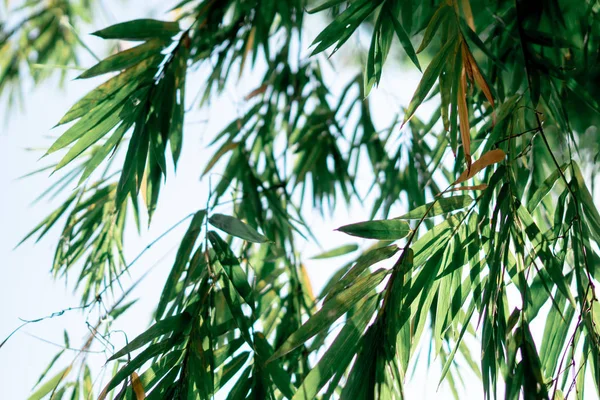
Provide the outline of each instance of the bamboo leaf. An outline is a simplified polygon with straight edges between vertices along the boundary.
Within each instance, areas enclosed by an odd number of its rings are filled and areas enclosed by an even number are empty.
[[[356,262],[342,277],[338,278],[332,286],[323,290],[323,293],[328,293],[325,301],[335,295],[349,287],[370,267],[393,256],[400,250],[396,245],[391,245],[371,250],[364,254],[356,260]]]
[[[191,321],[190,315],[186,312],[173,316],[159,321],[153,325],[147,330],[134,339],[125,346],[110,357],[108,361],[114,360],[126,355],[150,342],[159,338],[169,333],[176,334],[184,330],[188,326]]]
[[[69,373],[71,369],[71,365],[58,373],[53,377],[44,383],[38,390],[28,397],[28,400],[40,400],[55,390],[58,386],[65,378]]]
[[[312,257],[311,259],[323,259],[332,258],[348,254],[358,250],[358,245],[354,244],[347,244],[349,245],[344,245],[324,252]]]
[[[145,391],[143,386],[137,373],[133,372],[131,376],[131,385],[135,394],[136,398],[136,400],[144,400],[146,397]]]
[[[312,14],[323,11],[327,9],[338,5],[342,3],[347,0],[329,0],[324,2],[320,5],[306,11],[308,14]]]
[[[415,53],[419,53],[426,49],[433,39],[434,38],[439,27],[442,26],[444,21],[450,14],[451,9],[446,2],[442,2],[436,10],[428,24],[426,29],[421,43],[419,47]]]
[[[253,243],[264,243],[269,242],[269,239],[256,231],[255,229],[236,218],[227,215],[219,214],[212,214],[208,221],[211,225],[231,235]]]
[[[455,191],[459,191],[478,190],[485,190],[488,186],[488,184],[480,184],[478,185],[467,185],[453,188],[449,190],[450,192]]]
[[[496,149],[488,152],[482,155],[479,159],[472,163],[470,170],[465,170],[453,184],[454,185],[465,181],[472,178],[479,172],[485,168],[496,163],[500,162],[504,159],[506,155],[504,151],[500,149]]]
[[[470,129],[469,114],[466,101],[466,89],[467,84],[466,79],[466,69],[464,63],[464,50],[463,53],[463,68],[460,76],[460,80],[458,90],[458,114],[460,127],[461,139],[462,144],[468,171],[471,169],[471,144]]]
[[[118,71],[126,69],[139,63],[147,58],[160,52],[163,46],[161,41],[157,40],[150,40],[150,41],[130,49],[122,51],[103,60],[81,74],[77,79],[85,79],[101,75],[110,72]]]
[[[181,242],[177,252],[173,266],[164,286],[156,311],[156,319],[159,320],[163,315],[167,305],[173,297],[177,284],[185,270],[196,242],[199,236],[206,213],[204,209],[195,213]]]
[[[208,231],[208,238],[217,254],[220,264],[236,290],[247,303],[247,304],[254,308],[254,301],[251,287],[248,282],[248,278],[246,274],[239,265],[239,262],[227,244],[213,231]]]
[[[181,32],[177,22],[168,22],[151,19],[136,19],[129,21],[116,24],[92,33],[94,35],[106,39],[117,39],[137,41],[140,40],[148,40],[156,37],[161,38],[170,38]]]
[[[407,33],[397,19],[392,13],[390,9],[386,7],[386,10],[391,20],[396,34],[407,55],[417,68],[421,71],[421,67],[417,56],[413,46]]]
[[[408,220],[413,219],[429,218],[468,207],[473,203],[473,198],[468,195],[461,195],[457,196],[440,198],[433,202],[420,206],[396,219],[404,219]]]
[[[391,240],[397,240],[407,236],[410,232],[410,227],[407,222],[396,220],[372,220],[343,226],[337,229],[342,232],[350,235],[368,239]]]
[[[527,204],[527,208],[530,213],[534,211],[542,199],[551,191],[560,175],[560,172],[557,168],[553,173],[548,176],[544,181],[536,190],[531,197]],[[560,169],[564,172],[567,168],[569,164],[564,164]]]
[[[167,352],[172,349],[175,343],[174,339],[168,339],[151,345],[143,351],[135,358],[118,370],[118,371],[106,385],[98,397],[99,400],[104,400],[110,391],[116,387],[145,363],[151,359]]]
[[[270,358],[267,362],[271,362],[287,354],[307,341],[312,337],[322,331],[329,328],[337,319],[343,315],[359,301],[372,292],[388,273],[386,270],[379,270],[374,273],[358,280],[349,288],[333,297],[323,304],[322,308],[307,321],[295,332],[289,336]]]
[[[318,393],[334,374],[343,374],[356,351],[361,337],[375,310],[376,302],[374,297],[372,297],[364,303],[350,320],[346,322],[334,341],[317,363],[311,370],[302,383],[292,400],[300,400],[316,398]]]
[[[425,71],[413,96],[406,111],[402,125],[406,124],[414,114],[416,110],[426,98],[429,92],[442,71],[444,65],[452,48],[456,46],[455,42],[449,40],[435,56]]]
[[[462,49],[466,56],[464,61],[468,64],[471,71],[472,71],[473,77],[478,86],[492,106],[493,108],[495,105],[494,98],[492,94],[491,90],[486,80],[482,74],[476,62],[465,41],[463,41]]]

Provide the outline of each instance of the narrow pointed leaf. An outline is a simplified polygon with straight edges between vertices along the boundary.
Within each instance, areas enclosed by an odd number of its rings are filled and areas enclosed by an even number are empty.
[[[358,250],[359,246],[355,244],[348,244],[329,250],[317,255],[312,257],[311,259],[323,259],[336,257],[348,254]]]
[[[367,221],[343,226],[337,229],[342,232],[350,235],[368,239],[389,240],[397,240],[406,237],[410,232],[410,226],[405,221],[393,220],[379,220]]]
[[[388,273],[386,270],[378,270],[377,272],[359,279],[349,288],[328,300],[319,311],[315,314],[285,341],[272,356],[269,361],[272,361],[285,355],[303,344],[315,335],[324,330],[329,328],[335,321],[349,310],[359,301],[373,291]]]
[[[482,155],[479,159],[472,163],[470,170],[465,170],[453,184],[454,185],[465,181],[472,178],[479,172],[485,168],[496,163],[500,162],[504,159],[506,155],[504,151],[500,149],[496,149],[488,152]]]
[[[148,40],[156,37],[161,38],[169,38],[174,36],[181,31],[177,22],[168,22],[151,19],[138,19],[116,24],[92,33],[94,35],[104,39],[141,40]]]
[[[404,219],[408,220],[413,219],[429,218],[464,208],[467,207],[473,203],[473,198],[468,195],[460,195],[458,196],[440,198],[437,200],[418,207],[399,217],[396,219]]]
[[[433,86],[436,80],[439,76],[445,63],[447,60],[452,48],[457,45],[452,41],[448,41],[436,55],[426,69],[407,109],[404,117],[403,126],[412,117],[417,109],[426,98],[429,92]]]
[[[213,214],[208,220],[211,225],[231,235],[253,243],[264,243],[269,242],[269,239],[256,231],[255,229],[236,218],[227,215],[219,214]]]

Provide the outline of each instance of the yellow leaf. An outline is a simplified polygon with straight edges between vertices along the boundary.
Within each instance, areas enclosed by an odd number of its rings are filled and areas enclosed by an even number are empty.
[[[494,108],[495,105],[492,93],[490,88],[482,74],[473,56],[465,42],[463,40],[463,56],[464,54],[463,62],[466,62],[471,73],[469,76],[472,81],[474,80],[477,85],[484,94],[486,98]]]
[[[230,151],[235,149],[239,144],[239,142],[230,142],[230,143],[223,145],[213,156],[206,166],[202,174],[202,176],[206,175],[214,166],[219,160],[223,155]]]
[[[488,152],[484,154],[477,160],[473,163],[470,169],[463,172],[459,177],[453,184],[454,185],[465,181],[471,178],[486,167],[504,160],[506,155],[504,151],[500,149],[496,149]]]
[[[467,186],[462,186],[451,189],[448,191],[459,191],[478,190],[485,190],[488,186],[488,184],[481,184],[477,185]]]
[[[252,48],[254,44],[255,32],[256,28],[254,27],[253,27],[250,32],[247,39],[241,61],[239,73],[238,80],[241,79],[247,57]]]
[[[145,173],[142,178],[142,181],[140,186],[140,190],[141,194],[144,204],[147,204],[147,176]]]
[[[258,95],[263,94],[267,89],[269,85],[266,82],[259,87],[250,92],[248,95],[246,95],[244,99],[247,101]]]
[[[472,11],[469,0],[461,0],[461,7],[466,21],[469,27],[474,31],[475,31],[474,19],[473,16]]]
[[[301,268],[302,278],[305,288],[306,291],[310,299],[314,302],[315,298],[311,283],[306,269],[304,265],[302,263]]]
[[[467,76],[470,82],[473,82],[473,74],[470,57],[469,59],[470,52],[466,43],[464,39],[462,39],[461,42],[461,56],[463,64],[464,67],[467,74]]]
[[[467,171],[469,171],[471,167],[470,137],[470,128],[469,117],[466,100],[466,74],[464,66],[463,66],[460,78],[458,94],[458,110],[461,138],[467,166]]]
[[[146,398],[145,391],[137,373],[133,372],[131,375],[132,388],[136,396],[136,400],[142,400]]]

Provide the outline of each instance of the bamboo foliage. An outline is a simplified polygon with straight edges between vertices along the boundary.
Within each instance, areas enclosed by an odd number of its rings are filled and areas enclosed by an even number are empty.
[[[202,161],[203,179],[215,170],[207,205],[179,223],[188,223],[161,293],[154,295],[156,306],[153,325],[107,359],[114,371],[95,393],[85,355],[61,368],[62,352],[53,359],[30,398],[141,399],[145,398],[234,399],[402,399],[414,364],[422,361],[427,347],[441,371],[441,377],[458,399],[463,374],[477,375],[485,398],[585,398],[600,387],[600,311],[596,291],[600,253],[600,216],[593,199],[596,148],[583,138],[598,127],[599,6],[594,1],[488,2],[476,0],[332,0],[321,2],[302,0],[184,0],[175,5],[176,21],[141,18],[117,23],[93,34],[112,43],[131,42],[79,74],[80,80],[104,75],[107,79],[72,106],[58,123],[70,125],[46,153],[60,152],[63,158],[51,168],[64,176],[46,195],[76,182],[78,188],[25,238],[40,237],[64,223],[51,270],[57,277],[77,273],[83,309],[114,290],[129,266],[123,252],[125,230],[156,210],[170,165],[177,166],[185,141],[187,77],[197,68],[209,66],[199,107],[220,95],[227,82],[261,71],[261,84],[246,96],[247,110],[209,140],[212,157]],[[9,84],[20,81],[23,63],[75,64],[78,46],[67,29],[55,28],[57,13],[75,9],[69,18],[92,18],[84,2],[60,0],[41,10],[26,4],[27,24],[12,29],[1,24],[0,92],[10,97]],[[298,251],[298,242],[317,240],[305,217],[310,210],[331,210],[367,199],[373,204],[369,221],[350,220],[337,230],[348,235],[348,244],[314,256],[335,263],[336,257],[352,255],[353,261],[338,268],[320,293],[314,293],[303,262],[312,256]],[[368,95],[384,84],[388,73],[402,73],[392,60],[399,55],[423,74],[411,100],[390,128],[377,130]],[[362,72],[335,94],[323,71],[328,57],[334,62],[347,49],[361,53]],[[114,318],[126,318],[134,285],[106,311],[111,320],[100,319],[95,329],[109,332]],[[326,24],[306,51],[305,35],[310,13],[320,15]],[[417,112],[425,102],[435,103],[435,112],[425,121]],[[365,192],[357,181],[358,170],[369,172],[372,180]],[[349,39],[355,35],[371,35],[364,49]],[[390,216],[394,204],[408,208],[402,216]],[[220,214],[214,208],[230,200],[230,213]],[[116,154],[123,154],[123,163],[114,169]],[[88,349],[98,337],[92,334],[83,347]],[[30,42],[14,40],[21,32]],[[538,338],[532,326],[542,327]],[[40,44],[45,34],[51,44]]]

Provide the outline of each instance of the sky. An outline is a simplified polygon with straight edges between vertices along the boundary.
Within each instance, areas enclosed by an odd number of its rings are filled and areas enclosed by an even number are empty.
[[[67,283],[62,279],[54,280],[50,273],[54,247],[58,239],[58,230],[53,230],[40,242],[29,241],[15,249],[19,240],[57,206],[61,200],[34,202],[37,196],[54,181],[47,172],[23,179],[17,178],[48,164],[45,159],[39,160],[44,150],[61,131],[51,129],[73,103],[106,78],[82,81],[68,80],[61,91],[53,80],[34,89],[26,88],[24,110],[0,111],[6,120],[0,122],[0,254],[2,273],[0,283],[0,340],[21,324],[21,319],[32,320],[78,305],[79,299],[72,291],[72,282]],[[184,135],[184,149],[177,173],[169,175],[150,229],[140,235],[130,231],[126,238],[126,257],[131,260],[175,222],[192,212],[204,207],[207,197],[207,179],[200,180],[201,171],[215,149],[207,147],[211,137],[236,117],[238,112],[245,107],[243,97],[258,86],[257,79],[248,78],[229,86],[223,96],[206,110],[193,109],[187,114]],[[28,325],[18,332],[0,351],[0,399],[23,399],[29,395],[41,372],[63,343],[63,329],[69,332],[72,347],[76,348],[88,333],[88,323],[93,324],[100,310],[93,308],[82,311],[68,311],[61,315]],[[151,271],[137,289],[133,298],[141,299],[115,326],[115,331],[126,330],[130,339],[146,329],[151,320],[152,311],[171,266],[175,248],[187,224],[183,224],[147,250],[135,265],[126,281],[132,282],[147,270]],[[333,230],[343,224],[369,219],[370,208],[354,204],[351,210],[340,209],[330,218],[323,219],[318,212],[309,213],[308,220],[321,242],[322,248],[309,241],[300,246],[313,287],[317,293],[334,271],[348,259],[307,260],[319,252],[352,242],[347,236]],[[412,65],[384,71],[384,87],[373,92],[371,98],[374,115],[382,128],[401,105],[407,105],[421,75]],[[439,370],[428,371],[424,361],[419,363],[406,389],[409,398],[436,399],[452,398],[445,384],[437,390]],[[113,23],[139,17],[140,10],[148,10],[146,14],[160,18],[161,3],[129,0],[125,5],[107,1],[111,11],[102,18],[104,22]],[[89,356],[95,368],[95,388],[97,393],[102,383],[105,353],[94,353]],[[356,71],[343,70],[329,73],[335,88],[348,81]],[[188,93],[192,97],[199,90],[203,71],[192,72]],[[88,35],[83,35],[85,42],[92,48],[102,49],[105,43]],[[116,331],[110,339],[117,347],[125,342],[123,335]],[[479,390],[469,392],[470,400],[483,397]],[[309,26],[307,35],[317,35],[317,28]],[[67,353],[64,363],[76,356],[76,352]],[[424,114],[431,112],[431,104],[419,111]],[[84,58],[90,67],[94,62],[89,56]],[[78,74],[72,71],[68,75],[71,79]]]

